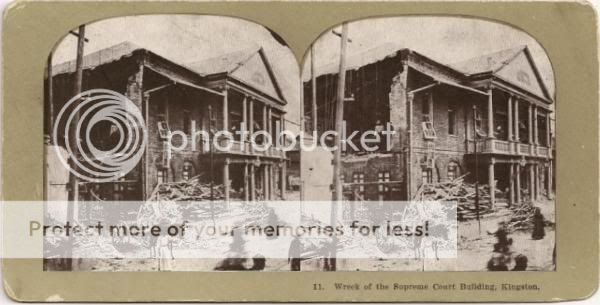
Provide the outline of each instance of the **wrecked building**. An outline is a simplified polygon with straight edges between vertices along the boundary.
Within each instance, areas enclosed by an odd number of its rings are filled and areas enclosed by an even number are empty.
[[[263,131],[273,140],[285,126],[286,102],[263,48],[254,48],[195,63],[181,65],[145,49],[126,42],[86,55],[83,59],[83,78],[82,91],[100,88],[113,90],[126,96],[142,111],[148,132],[148,140],[142,160],[131,172],[127,173],[117,181],[102,183],[80,181],[80,199],[122,200],[141,200],[149,197],[158,183],[192,179],[197,176],[204,181],[223,185],[225,199],[241,199],[252,200],[285,198],[286,184],[286,157],[285,152],[273,146],[258,150],[252,148],[250,135],[243,138],[233,132],[243,124],[248,132]],[[46,98],[51,97],[51,101],[46,101],[46,120],[54,120],[64,103],[73,97],[75,61],[52,66],[52,87],[47,89]],[[90,137],[96,146],[107,149],[115,145],[109,122],[105,121],[92,128]],[[233,139],[222,138],[218,141],[232,141],[232,148],[228,151],[215,150],[208,144],[213,140],[200,137],[192,138],[193,131],[205,131],[210,135],[223,130],[234,133]],[[181,130],[188,138],[188,142],[196,140],[196,145],[187,145],[184,149],[172,152],[171,159],[167,153],[168,132]],[[181,144],[182,137],[172,137],[172,147]],[[64,146],[64,136],[53,144]],[[257,141],[265,142],[265,138],[258,137]],[[45,133],[50,134],[47,126]]]
[[[342,162],[342,180],[357,196],[351,197],[367,200],[392,200],[411,199],[421,184],[448,181],[466,174],[465,179],[473,181],[477,175],[481,183],[491,185],[491,202],[496,202],[495,194],[500,191],[509,203],[539,199],[542,194],[550,195],[553,188],[553,163],[552,134],[553,100],[541,77],[529,50],[526,46],[504,50],[450,65],[438,62],[411,49],[391,49],[387,46],[382,46],[348,58],[345,94],[344,118],[348,135],[352,132],[380,131],[388,122],[395,132],[389,145],[380,145],[378,151],[344,151]],[[338,63],[319,68],[316,76],[317,132],[321,136],[326,130],[335,130],[335,109]],[[304,111],[310,131],[312,108],[312,81],[304,79]]]

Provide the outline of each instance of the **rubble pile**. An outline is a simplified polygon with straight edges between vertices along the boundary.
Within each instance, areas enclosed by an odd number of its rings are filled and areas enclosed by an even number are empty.
[[[439,200],[448,201],[457,201],[458,220],[463,220],[477,218],[477,207],[475,203],[476,192],[475,185],[464,181],[466,174],[451,181],[426,184],[421,185],[414,197],[414,201],[435,201]],[[494,212],[490,199],[488,185],[479,185],[479,215],[482,216]]]
[[[169,182],[158,184],[148,200],[149,201],[198,201],[211,200],[211,187],[210,183],[201,183],[198,177],[195,177],[188,180],[176,182]],[[215,185],[213,188],[214,200],[220,200],[224,198],[223,185]]]
[[[535,212],[535,206],[528,204],[523,204],[511,207],[512,216],[509,221],[507,227],[507,231],[512,232],[522,230],[528,230],[533,228],[533,220]]]

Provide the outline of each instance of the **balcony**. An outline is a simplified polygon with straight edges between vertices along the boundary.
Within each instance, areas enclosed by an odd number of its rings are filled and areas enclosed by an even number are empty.
[[[216,147],[214,151],[215,154],[228,154],[241,155],[254,156],[274,158],[283,159],[285,158],[285,151],[279,148],[271,146],[267,147],[268,146],[254,145],[254,148],[249,141],[243,141],[232,140],[227,138],[223,138],[219,140],[219,147]],[[229,145],[229,150],[223,150],[222,148],[228,147]]]
[[[494,139],[487,139],[477,142],[477,152],[481,154],[495,154],[517,156],[533,157],[552,158],[552,153],[549,148],[537,145],[520,143],[513,142]],[[474,153],[474,149],[473,142],[469,142],[468,147],[468,153]]]

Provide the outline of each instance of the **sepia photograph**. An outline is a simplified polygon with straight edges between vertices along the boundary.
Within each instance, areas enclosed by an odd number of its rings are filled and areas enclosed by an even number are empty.
[[[48,58],[45,81],[46,226],[32,226],[30,230],[44,233],[44,271],[554,271],[556,267],[555,218],[555,91],[552,66],[542,46],[527,33],[504,24],[473,18],[420,16],[366,19],[344,23],[324,32],[310,47],[301,66],[281,36],[263,26],[236,18],[193,15],[150,15],[113,18],[82,25],[66,34]]]
[[[542,46],[528,34],[511,26],[486,20],[457,17],[420,16],[365,19],[348,23],[323,34],[312,46],[303,65],[303,86],[305,129],[312,137],[319,137],[342,121],[347,135],[356,134],[339,156],[339,169],[326,168],[337,177],[342,191],[337,200],[361,202],[404,200],[413,202],[444,201],[457,203],[458,236],[457,255],[454,259],[376,260],[354,264],[348,269],[381,271],[385,270],[436,271],[552,271],[555,267],[555,117],[554,78],[551,64]],[[364,148],[360,135],[368,132],[393,134],[376,149]],[[307,193],[323,174],[323,167],[304,177]],[[339,71],[345,71],[344,90],[339,90]],[[303,165],[310,166],[311,153],[305,153]],[[331,197],[327,189],[322,188],[324,198]]]

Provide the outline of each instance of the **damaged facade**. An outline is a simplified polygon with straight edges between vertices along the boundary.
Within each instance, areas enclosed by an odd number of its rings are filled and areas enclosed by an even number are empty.
[[[250,144],[250,136],[243,138],[235,133],[243,124],[249,132],[264,131],[273,140],[285,126],[286,102],[265,54],[262,48],[255,48],[196,63],[181,65],[166,59],[150,51],[126,42],[84,56],[83,91],[98,88],[110,89],[125,95],[142,111],[148,132],[148,142],[142,159],[135,169],[123,176],[118,182],[92,183],[81,181],[79,198],[94,200],[142,200],[148,198],[158,183],[187,180],[198,175],[201,181],[210,182],[213,177],[215,183],[223,185],[225,199],[241,199],[252,200],[285,198],[286,184],[286,156],[284,151],[271,147],[263,151],[254,149]],[[46,108],[47,119],[55,120],[58,111],[73,95],[75,62],[68,62],[53,67],[52,98],[53,112]],[[224,138],[218,141],[233,141],[231,150],[222,152],[207,145],[213,140],[196,136],[196,145],[191,144],[193,131],[215,132],[225,130],[234,133],[233,140]],[[114,146],[115,141],[109,122],[103,122],[106,126],[95,126],[92,130],[92,142],[99,147],[108,148]],[[186,135],[189,145],[180,150],[172,150],[171,159],[167,153],[168,131],[182,131]],[[171,143],[174,148],[181,144],[181,137],[173,136]],[[256,140],[264,143],[266,135]],[[61,146],[65,143],[52,143]]]
[[[354,131],[378,131],[389,122],[395,132],[389,145],[381,145],[377,152],[345,151],[343,158],[343,180],[346,186],[346,195],[352,198],[368,200],[401,200],[413,198],[421,184],[448,181],[464,175],[467,180],[474,181],[477,175],[480,182],[491,186],[491,202],[497,202],[496,193],[509,203],[540,199],[543,193],[550,197],[553,189],[553,142],[552,127],[553,99],[546,88],[527,47],[523,46],[492,53],[452,65],[442,64],[410,49],[402,49],[392,52],[376,48],[348,59],[345,94],[346,98],[344,117],[348,134]],[[335,105],[337,78],[336,65],[322,67],[316,77],[317,130],[320,135],[327,130],[335,130]],[[308,120],[307,131],[311,131],[311,81],[304,81],[305,116]]]

